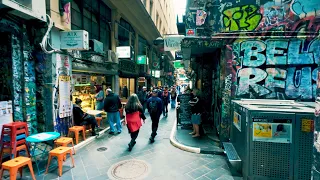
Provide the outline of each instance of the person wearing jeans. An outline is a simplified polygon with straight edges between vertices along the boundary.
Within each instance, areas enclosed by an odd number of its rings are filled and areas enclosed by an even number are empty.
[[[117,132],[120,133],[122,132],[122,129],[120,121],[120,114],[119,110],[121,107],[121,103],[120,99],[118,95],[114,94],[110,88],[109,87],[106,91],[106,97],[104,101],[104,109],[106,113],[107,111],[107,119],[109,123],[110,127],[110,131],[109,134],[115,134],[114,123],[116,123]]]

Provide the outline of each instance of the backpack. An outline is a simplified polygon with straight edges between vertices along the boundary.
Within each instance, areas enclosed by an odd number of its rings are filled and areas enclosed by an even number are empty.
[[[149,105],[150,111],[150,113],[154,113],[153,114],[158,112],[158,102],[156,100],[152,100]]]

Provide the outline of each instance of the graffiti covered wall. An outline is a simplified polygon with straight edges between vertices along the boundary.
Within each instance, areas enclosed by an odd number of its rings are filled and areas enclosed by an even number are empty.
[[[284,99],[290,99],[306,101],[310,101],[315,100],[317,75],[317,62],[320,57],[319,50],[320,41],[316,39],[308,43],[304,40],[298,39],[273,39],[261,40],[249,39],[233,43],[234,65],[237,79],[236,83],[237,87],[236,94],[236,98],[253,98]]]

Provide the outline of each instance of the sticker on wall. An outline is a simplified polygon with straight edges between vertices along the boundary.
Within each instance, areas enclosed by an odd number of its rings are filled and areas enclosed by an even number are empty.
[[[233,120],[233,124],[241,133],[241,118],[240,114],[239,114],[236,112],[234,112]]]
[[[313,132],[314,126],[314,121],[310,119],[302,119],[301,122],[301,131],[304,132]]]
[[[205,11],[201,10],[197,10],[196,19],[196,26],[200,26],[204,24],[207,16],[207,13]]]
[[[253,122],[253,141],[271,142],[280,143],[291,143],[292,141],[292,124],[286,123],[267,123]]]

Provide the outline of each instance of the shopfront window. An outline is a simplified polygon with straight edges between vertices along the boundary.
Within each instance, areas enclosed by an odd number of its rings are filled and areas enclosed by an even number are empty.
[[[118,34],[119,46],[131,46],[134,50],[135,48],[135,32],[132,26],[125,20],[121,18],[118,27]],[[132,59],[133,60],[135,60],[134,55]],[[131,37],[131,43],[130,40],[130,35]]]
[[[96,101],[94,97],[97,94],[95,86],[101,86],[103,90],[104,93],[107,88],[112,88],[111,86],[112,82],[112,78],[108,76],[93,75],[85,74],[74,74],[72,75],[72,79],[74,86],[74,87],[72,95],[72,100],[74,103],[76,98],[83,100],[81,105],[83,110],[95,109]]]
[[[119,93],[121,98],[123,99],[127,99],[131,94],[135,93],[135,78],[119,78],[120,84],[120,88],[119,86],[120,90]]]

